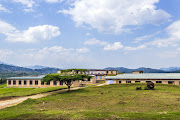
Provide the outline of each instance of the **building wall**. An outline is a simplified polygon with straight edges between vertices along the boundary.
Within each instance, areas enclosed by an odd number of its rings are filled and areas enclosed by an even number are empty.
[[[135,83],[138,81],[141,81],[138,83],[146,83],[150,81],[154,83],[156,83],[156,81],[161,81],[162,84],[169,84],[180,85],[180,80],[118,80],[113,80],[113,84],[125,83],[129,83],[129,82],[130,81],[130,83]],[[120,81],[120,82],[119,83],[119,81]],[[106,83],[107,83],[107,82],[106,81]],[[172,83],[171,84],[171,82],[172,82]]]
[[[46,87],[53,87],[62,86],[66,86],[63,82],[63,85],[60,85],[60,81],[56,81],[56,85],[54,85],[54,81],[50,81],[50,82],[49,86],[47,83],[41,84],[41,80],[11,80],[7,80],[7,87],[20,87],[24,88],[25,87],[35,88]],[[81,82],[79,81],[74,81],[72,85],[72,86],[76,87],[80,86]],[[14,86],[13,81],[16,81],[16,83]],[[32,81],[32,85],[30,85],[30,81]],[[35,84],[35,81],[37,81],[38,84]],[[10,86],[9,81],[11,81],[11,85]],[[19,81],[21,81],[21,85],[20,86]],[[26,81],[26,85],[25,86],[24,81]]]

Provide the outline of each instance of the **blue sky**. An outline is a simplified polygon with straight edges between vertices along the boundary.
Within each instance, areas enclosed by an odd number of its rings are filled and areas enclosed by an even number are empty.
[[[180,0],[100,0],[22,0],[0,0],[0,61],[3,62],[20,66],[26,66],[39,65],[62,68],[94,68],[117,67],[125,67],[132,68],[145,67],[158,68],[174,66],[180,66],[180,13]]]

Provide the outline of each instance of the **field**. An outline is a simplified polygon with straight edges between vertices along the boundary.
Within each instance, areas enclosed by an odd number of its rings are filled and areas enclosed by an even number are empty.
[[[61,89],[66,88],[68,87],[65,86],[59,87],[43,88],[3,88],[6,87],[6,84],[2,84],[4,85],[0,85],[0,100],[5,99],[7,99],[13,97],[25,96],[32,95],[36,94],[41,93],[52,91]]]
[[[116,85],[111,85],[98,87],[92,86],[74,91],[57,94],[34,100],[33,99],[29,99],[18,105],[13,107],[7,108],[0,110],[0,119],[115,119],[132,120],[136,119],[145,120],[149,120],[153,119],[158,120],[163,119],[167,119],[180,120],[180,86],[170,85],[155,84],[155,90],[141,90],[137,91],[135,87],[141,87],[145,88],[146,84],[118,84]]]

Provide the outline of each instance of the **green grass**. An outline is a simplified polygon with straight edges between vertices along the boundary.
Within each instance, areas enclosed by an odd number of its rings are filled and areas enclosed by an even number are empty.
[[[7,86],[6,84],[0,84],[0,88],[3,88]]]
[[[140,87],[144,88],[147,84],[136,84],[120,84],[112,85],[97,87],[92,86],[87,88],[81,89],[74,91],[57,94],[34,100],[29,99],[18,105],[13,107],[7,108],[0,110],[0,119],[119,119],[132,120],[136,119],[145,120],[159,120],[163,119],[168,120],[180,120],[180,86],[170,85],[155,84],[155,90],[136,90],[136,87]]]
[[[64,86],[57,87],[41,88],[2,88],[6,86],[6,83],[5,85],[1,85],[0,88],[0,99],[4,99],[12,97],[16,97],[23,96],[33,95],[35,94],[47,92],[61,89],[66,88],[68,87]]]

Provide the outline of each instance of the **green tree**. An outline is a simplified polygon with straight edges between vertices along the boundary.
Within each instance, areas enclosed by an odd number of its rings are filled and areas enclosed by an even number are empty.
[[[68,87],[68,91],[70,91],[70,88],[74,81],[81,80],[82,81],[86,81],[84,80],[89,79],[93,76],[79,74],[73,75],[65,75],[53,74],[49,74],[47,75],[42,79],[42,83],[47,82],[49,82],[53,80],[54,81],[61,81],[67,85]]]

